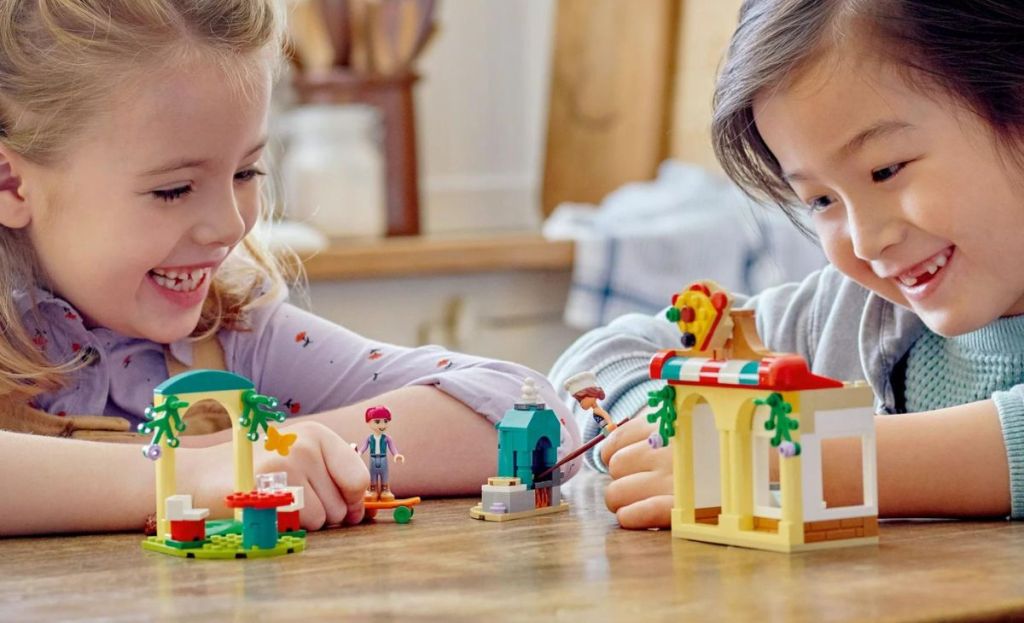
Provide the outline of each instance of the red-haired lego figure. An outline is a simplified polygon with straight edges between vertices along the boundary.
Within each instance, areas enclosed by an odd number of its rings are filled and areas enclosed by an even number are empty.
[[[573,396],[584,410],[592,410],[595,422],[602,427],[602,431],[606,436],[617,427],[611,417],[596,401],[605,399],[605,392],[598,384],[596,377],[593,373],[588,371],[579,373],[567,379],[564,384],[566,391]]]
[[[404,463],[405,457],[398,452],[393,440],[385,432],[390,424],[392,417],[391,413],[385,406],[374,406],[367,409],[365,413],[365,419],[372,432],[359,447],[357,452],[361,455],[369,449],[370,455],[370,486],[366,495],[368,501],[393,501],[396,497],[390,492],[389,483],[387,455],[389,450],[397,463]]]

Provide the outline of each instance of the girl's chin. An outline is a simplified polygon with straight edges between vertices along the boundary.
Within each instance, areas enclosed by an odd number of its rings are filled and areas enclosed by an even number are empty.
[[[962,314],[957,314],[955,310],[913,310],[929,329],[936,334],[948,338],[970,333],[983,327],[995,320],[995,318],[975,318],[967,317]]]
[[[182,340],[189,337],[194,331],[198,323],[198,313],[195,318],[177,319],[162,323],[155,323],[147,322],[142,326],[139,327],[141,333],[138,337],[154,342],[164,344],[168,344]]]

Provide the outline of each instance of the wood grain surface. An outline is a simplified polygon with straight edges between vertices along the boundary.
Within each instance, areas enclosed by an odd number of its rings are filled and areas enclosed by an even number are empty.
[[[545,214],[549,214],[562,201],[595,203],[626,182],[654,179],[658,164],[668,155],[670,140],[670,118],[679,0],[561,0],[557,4],[542,201]]]
[[[786,555],[672,540],[668,532],[622,531],[603,504],[603,477],[585,474],[570,485],[571,511],[535,519],[503,523],[484,523],[468,518],[473,499],[423,501],[409,525],[395,525],[384,510],[374,523],[311,534],[306,552],[284,558],[246,561],[190,561],[140,551],[140,534],[13,539],[0,541],[0,621],[135,621],[139,620],[242,621],[340,620],[541,621],[838,621],[1009,620],[1024,616],[1024,524],[1005,522],[882,522],[880,546]]]

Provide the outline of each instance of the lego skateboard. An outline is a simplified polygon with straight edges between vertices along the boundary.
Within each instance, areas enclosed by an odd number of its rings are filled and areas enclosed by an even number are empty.
[[[365,515],[367,519],[371,519],[375,518],[379,510],[393,509],[393,517],[396,523],[403,524],[410,521],[414,513],[413,507],[421,502],[421,497],[412,497],[408,498],[397,499],[390,501],[365,501],[364,504],[366,511]]]

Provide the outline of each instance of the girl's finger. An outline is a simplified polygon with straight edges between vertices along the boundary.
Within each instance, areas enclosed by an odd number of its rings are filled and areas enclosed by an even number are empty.
[[[672,489],[672,473],[664,474],[656,472],[646,471],[628,475],[620,479],[611,481],[605,491],[605,502],[610,511],[615,512],[624,507],[650,497],[661,495],[671,495]]]
[[[362,458],[357,452],[353,451],[349,445],[336,434],[325,436],[323,444],[324,459],[331,479],[336,490],[345,504],[347,511],[342,520],[347,524],[357,524],[362,520],[364,512],[364,496],[369,484],[369,472]]]
[[[673,501],[673,495],[658,495],[643,499],[619,509],[616,513],[621,528],[632,529],[671,528],[671,512]]]
[[[313,488],[308,480],[302,484],[305,493],[304,498],[304,505],[300,512],[300,523],[303,529],[310,531],[320,530],[324,525],[326,520],[326,511],[317,496],[313,494]]]
[[[613,455],[608,463],[609,473],[613,479],[618,479],[633,473],[647,471],[652,471],[664,463],[669,471],[671,467],[671,451],[667,448],[653,449],[645,440],[634,442],[634,443],[621,449]]]
[[[656,430],[656,425],[647,422],[642,413],[613,431],[603,443],[600,450],[601,459],[607,466],[612,457],[617,451],[638,441],[645,440]]]

